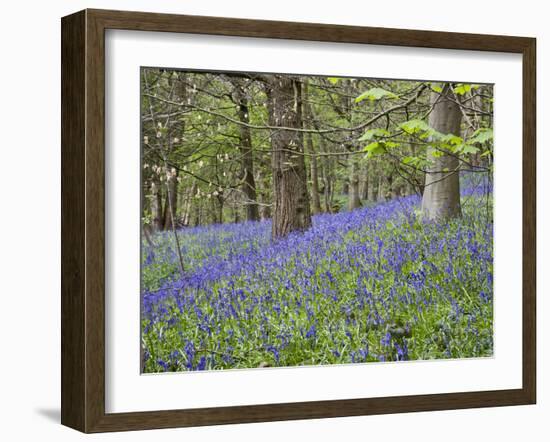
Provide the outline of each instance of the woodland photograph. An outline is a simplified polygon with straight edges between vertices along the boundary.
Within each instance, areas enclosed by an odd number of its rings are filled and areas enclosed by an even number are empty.
[[[317,365],[493,357],[493,85],[468,82],[336,77],[274,73],[218,72],[142,67],[140,71],[141,99],[141,371],[145,373],[308,366]]]

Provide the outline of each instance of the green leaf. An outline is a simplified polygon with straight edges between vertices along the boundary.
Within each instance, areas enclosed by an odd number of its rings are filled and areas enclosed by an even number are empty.
[[[367,158],[376,155],[384,153],[388,149],[394,148],[399,146],[399,143],[394,142],[390,141],[375,141],[364,147],[363,151],[367,153]]]
[[[411,156],[407,156],[403,158],[402,161],[405,164],[409,164],[413,165],[418,163],[419,159],[419,158]]]
[[[430,89],[438,93],[441,93],[443,90],[443,88],[435,83],[430,83]]]
[[[465,141],[460,137],[453,134],[445,134],[447,135],[443,135],[439,138],[441,142],[449,144],[449,145],[458,146],[462,145]]]
[[[488,141],[493,139],[493,130],[490,128],[480,128],[473,133],[471,138],[469,139],[469,143],[479,143],[481,144]]]
[[[386,137],[390,135],[390,132],[384,129],[378,128],[373,128],[375,129],[370,129],[365,132],[359,139],[359,141],[369,141],[376,137]]]
[[[472,85],[470,84],[459,84],[453,89],[455,93],[459,95],[463,95],[470,91],[472,89]]]
[[[364,147],[363,151],[368,153],[369,155],[373,155],[378,154],[384,152],[383,144],[377,141],[371,143]]]
[[[399,127],[408,134],[413,134],[424,133],[429,135],[435,132],[427,123],[422,120],[418,119],[414,119],[401,123]]]
[[[380,142],[373,142],[364,147],[364,151],[368,153],[367,157],[380,154],[385,152],[384,145],[384,143]]]
[[[338,77],[328,77],[327,79],[331,84],[336,85],[341,79]]]
[[[376,87],[368,90],[363,93],[356,98],[355,101],[357,104],[365,99],[369,99],[371,101],[379,100],[383,98],[395,99],[399,97],[392,92],[381,88]]]
[[[479,148],[469,144],[464,144],[462,148],[462,153],[467,154],[473,154],[478,152],[479,150]]]

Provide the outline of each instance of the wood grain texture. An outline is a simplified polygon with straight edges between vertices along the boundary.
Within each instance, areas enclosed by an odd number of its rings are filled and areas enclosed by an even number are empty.
[[[62,378],[61,419],[63,424],[83,430],[85,423],[85,384],[84,375],[86,366],[85,361],[85,290],[84,286],[85,276],[84,217],[85,216],[84,183],[85,163],[84,159],[85,139],[85,55],[83,48],[85,37],[84,29],[85,21],[85,12],[79,13],[63,18],[62,35],[62,119],[61,137],[62,143],[61,172],[61,232],[62,236],[61,291],[61,318],[62,322],[61,345],[61,374]]]
[[[536,127],[535,74],[535,40],[531,38],[297,23],[98,10],[87,10],[62,18],[62,423],[84,432],[96,432],[300,419],[527,404],[533,404],[536,398],[535,307],[536,279],[536,178],[535,131]],[[105,135],[104,34],[106,29],[118,29],[302,40],[520,53],[523,57],[523,376],[523,388],[508,390],[261,405],[112,414],[105,414]]]
[[[523,54],[523,189],[523,300],[522,304],[523,322],[523,388],[531,403],[536,403],[536,39],[531,39],[524,49]]]

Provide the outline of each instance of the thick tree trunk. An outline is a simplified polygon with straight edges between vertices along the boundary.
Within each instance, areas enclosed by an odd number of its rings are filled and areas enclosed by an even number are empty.
[[[303,136],[301,132],[281,129],[271,132],[272,162],[273,186],[273,202],[272,237],[275,239],[283,237],[294,231],[308,229],[311,225],[311,218],[307,185],[307,176],[303,152]],[[299,82],[287,76],[274,76],[268,85],[267,90],[270,125],[302,129],[301,95]]]
[[[428,157],[432,162],[426,174],[425,185],[422,202],[422,209],[424,217],[429,220],[443,220],[455,217],[461,216],[459,177],[459,161],[457,157],[449,154],[443,154],[431,145],[428,149]],[[431,97],[432,111],[429,118],[429,123],[432,128],[441,133],[459,135],[462,115],[459,106],[455,101],[449,84],[445,84],[441,93],[432,92]],[[433,155],[437,151],[437,156]]]
[[[241,121],[240,130],[240,143],[241,163],[243,179],[242,189],[246,199],[245,203],[246,207],[246,218],[250,221],[255,221],[259,219],[259,211],[258,211],[256,187],[254,176],[254,163],[252,145],[252,141],[250,127],[246,126],[250,123],[248,99],[242,84],[235,84],[234,93],[234,98],[237,103],[239,120]]]

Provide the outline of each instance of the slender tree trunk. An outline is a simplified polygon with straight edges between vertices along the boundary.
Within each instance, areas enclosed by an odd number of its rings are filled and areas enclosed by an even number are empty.
[[[363,171],[360,182],[360,198],[363,200],[368,200],[369,198],[369,191],[368,193],[369,185],[369,167],[367,166]]]
[[[328,213],[332,213],[332,198],[333,190],[331,166],[331,160],[329,156],[324,156],[322,166],[323,193],[324,199],[325,211]],[[321,135],[320,140],[320,149],[322,153],[327,153],[327,148],[325,139]]]
[[[387,191],[385,187],[385,178],[383,174],[383,172],[379,175],[378,188],[378,193],[377,200],[380,201],[386,201],[386,195]]]
[[[306,141],[307,151],[310,155],[310,172],[312,185],[311,189],[312,201],[312,209],[314,215],[322,212],[321,208],[319,190],[319,180],[317,160],[314,146],[311,133],[306,133]]]
[[[256,186],[254,176],[254,163],[253,156],[251,132],[248,126],[250,120],[248,100],[243,84],[237,83],[234,89],[234,98],[237,103],[239,120],[244,124],[240,125],[240,143],[241,163],[243,178],[243,182],[242,189],[247,201],[245,202],[246,208],[246,218],[250,221],[255,221],[259,219],[259,215],[257,202]]]
[[[216,198],[217,202],[217,222],[221,224],[224,222],[223,215],[224,204],[224,200],[222,196],[218,195]]]
[[[375,178],[371,175],[370,180],[369,178],[368,195],[368,200],[373,202],[377,201],[377,188]]]
[[[321,212],[320,198],[319,193],[319,181],[317,159],[315,148],[314,146],[312,134],[309,132],[305,134],[306,144],[306,151],[309,155],[310,174],[312,186],[311,185],[312,208],[313,214],[317,214]],[[303,94],[303,102],[304,118],[305,122],[309,122],[313,116],[310,105],[308,101],[309,93],[307,81],[304,81]],[[308,123],[308,127],[312,127],[312,125]]]
[[[432,162],[427,172],[422,203],[422,209],[424,217],[429,220],[442,220],[461,216],[459,177],[459,161],[457,157],[449,154],[443,154],[433,146],[428,146],[428,157]],[[445,83],[442,93],[431,92],[431,102],[433,109],[429,117],[429,123],[432,128],[441,133],[448,134],[460,135],[461,120],[462,116],[459,105],[455,102],[450,85]]]
[[[263,165],[259,168],[257,178],[257,182],[261,184],[261,191],[259,192],[261,204],[259,208],[260,220],[271,219],[271,210],[269,193],[270,193],[269,189],[271,185],[270,180],[268,174],[265,173]]]
[[[162,206],[162,194],[161,189],[157,182],[153,181],[151,185],[151,209],[152,223],[154,231],[158,231],[162,230],[164,225],[163,222],[164,220]]]
[[[349,191],[348,204],[348,209],[353,210],[361,207],[361,202],[359,193],[360,189],[359,188],[360,182],[358,168],[356,161],[353,157],[351,160],[350,173]]]
[[[303,136],[301,132],[280,129],[271,132],[273,188],[273,206],[272,237],[275,239],[283,237],[296,230],[305,230],[311,226],[311,218],[307,185],[307,176],[303,152]],[[274,76],[267,88],[270,125],[297,128],[302,128],[301,86],[299,82],[287,76]]]
[[[183,221],[183,225],[188,226],[190,225],[191,221],[192,202],[196,191],[197,185],[196,181],[193,179],[192,185],[186,193],[186,198],[182,217]]]
[[[173,169],[166,174],[167,181],[166,184],[167,188],[166,201],[164,209],[164,230],[168,230],[172,229],[172,219],[176,222],[177,216],[177,203],[178,199],[177,192],[177,169]]]

